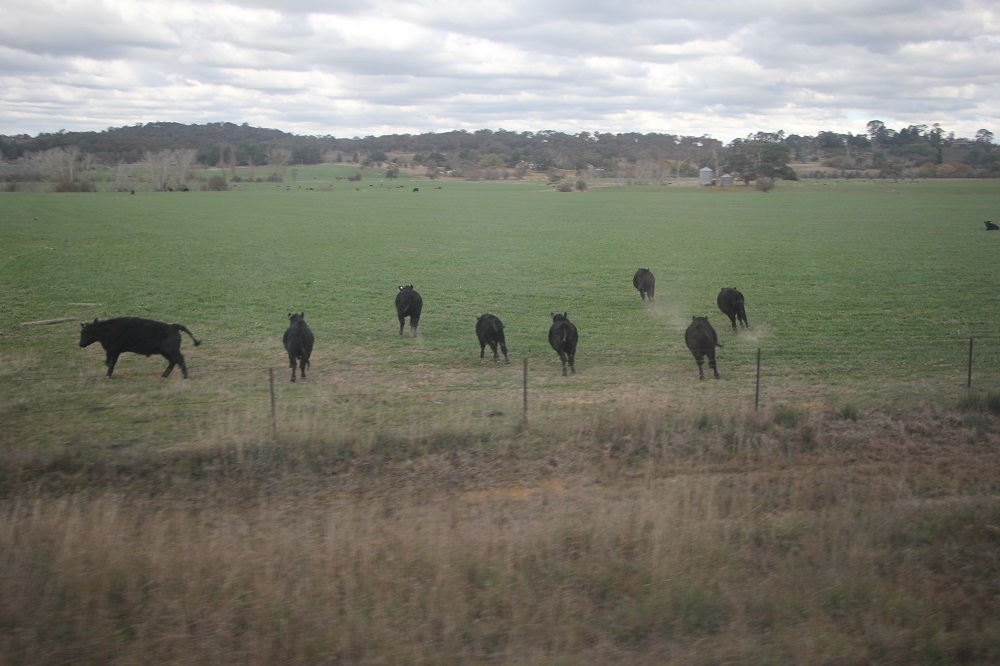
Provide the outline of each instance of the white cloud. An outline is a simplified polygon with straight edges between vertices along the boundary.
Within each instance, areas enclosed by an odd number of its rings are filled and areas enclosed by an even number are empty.
[[[990,0],[804,0],[793,5],[782,0],[744,0],[608,3],[431,0],[356,2],[321,0],[177,0],[168,4],[137,0],[40,0],[30,5],[0,0],[0,134],[33,133],[63,129],[95,129],[160,120],[183,122],[234,121],[304,133],[342,136],[463,129],[666,132],[731,140],[759,130],[811,134],[824,130],[863,132],[866,118],[907,124],[940,122],[946,130],[969,136],[981,127],[1000,129],[1000,14]]]

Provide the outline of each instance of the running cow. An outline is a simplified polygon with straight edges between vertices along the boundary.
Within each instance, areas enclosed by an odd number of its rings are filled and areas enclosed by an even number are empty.
[[[488,344],[493,352],[494,363],[498,363],[498,345],[503,354],[505,359],[505,363],[509,364],[503,324],[501,320],[493,314],[487,313],[477,317],[476,328],[476,333],[481,349],[480,359],[483,359],[485,355],[485,347]]]
[[[634,275],[632,281],[635,288],[639,291],[642,301],[645,302],[647,295],[650,304],[653,304],[655,287],[655,279],[649,268],[639,268]]]
[[[553,323],[550,328],[548,336],[550,345],[557,353],[562,363],[562,375],[567,376],[567,363],[571,373],[575,374],[574,360],[578,341],[578,331],[574,324],[568,320],[566,313],[552,313]]]
[[[715,349],[723,346],[717,342],[717,333],[708,321],[707,317],[694,316],[691,323],[685,333],[685,342],[695,359],[698,366],[699,379],[704,379],[703,360],[707,355],[709,362],[709,366],[713,372],[716,379],[720,377],[716,364]]]
[[[395,305],[399,322],[399,334],[403,335],[406,317],[410,317],[410,327],[414,338],[417,334],[417,330],[422,308],[422,299],[419,293],[415,291],[413,285],[400,286],[397,294],[395,298]]]
[[[743,294],[735,288],[726,287],[721,289],[717,297],[717,303],[718,307],[731,321],[733,330],[737,331],[737,321],[739,321],[741,327],[749,329],[745,308],[745,300]]]
[[[186,327],[180,324],[169,324],[153,320],[135,317],[122,317],[100,321],[96,319],[92,322],[81,324],[82,329],[79,346],[86,347],[98,341],[106,352],[107,377],[111,377],[119,356],[123,353],[128,352],[149,356],[160,355],[167,359],[169,364],[161,375],[166,378],[176,365],[180,367],[183,377],[187,378],[188,374],[183,356],[180,351],[181,343],[181,330],[189,335],[196,346],[201,344]]]
[[[306,378],[305,369],[309,364],[314,342],[314,337],[304,318],[304,312],[300,313],[290,313],[288,316],[290,323],[283,336],[283,344],[288,354],[291,370],[291,382],[296,382],[296,365],[298,364],[302,380]]]

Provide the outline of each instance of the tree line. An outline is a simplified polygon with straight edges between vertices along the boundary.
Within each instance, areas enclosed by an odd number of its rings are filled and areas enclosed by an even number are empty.
[[[746,183],[806,176],[953,177],[995,177],[1000,175],[1000,159],[990,130],[980,129],[974,137],[958,137],[937,124],[892,129],[879,120],[871,120],[862,133],[821,132],[814,136],[761,131],[725,144],[709,136],[687,136],[665,133],[626,133],[483,130],[341,138],[330,136],[298,136],[283,131],[222,122],[199,125],[159,122],[107,129],[99,132],[61,132],[0,137],[0,180],[35,178],[56,183],[68,189],[85,184],[83,174],[97,167],[112,169],[143,167],[155,189],[165,189],[184,180],[180,174],[194,165],[226,168],[272,166],[277,177],[288,166],[331,162],[384,167],[396,174],[401,167],[431,176],[450,175],[466,178],[519,178],[529,172],[574,171],[580,178],[603,177],[652,184],[695,175],[707,165],[718,175],[727,173]]]

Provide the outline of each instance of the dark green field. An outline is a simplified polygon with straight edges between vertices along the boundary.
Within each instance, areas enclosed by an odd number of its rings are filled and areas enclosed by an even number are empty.
[[[529,411],[542,414],[649,393],[665,404],[754,405],[757,349],[762,357],[760,400],[765,404],[906,406],[962,396],[968,382],[969,338],[974,338],[973,387],[992,391],[1000,379],[996,258],[1000,237],[983,229],[1000,199],[995,182],[855,183],[786,183],[772,193],[681,185],[659,188],[596,187],[581,193],[559,193],[542,183],[337,182],[331,170],[302,171],[295,185],[244,184],[242,192],[14,194],[3,198],[1,391],[11,404],[9,434],[23,446],[61,449],[63,438],[109,439],[122,448],[143,447],[152,433],[161,442],[191,443],[218,429],[222,414],[239,436],[297,416],[270,413],[268,368],[277,376],[276,410],[293,408],[341,429],[421,422],[438,428],[451,418],[481,420],[469,411],[504,412],[503,424],[515,426],[523,415],[523,360],[529,361]],[[99,346],[77,348],[79,323],[21,326],[27,322],[73,317],[80,321],[129,315],[185,324],[205,343],[196,349],[184,339],[191,380],[158,378],[166,361],[125,354],[108,383]],[[308,382],[290,387],[281,337],[290,311],[304,311],[317,339]],[[722,381],[700,382],[682,334],[692,315],[709,315],[725,347],[718,352]],[[553,311],[567,312],[580,331],[576,376],[563,381],[546,335]],[[474,317],[488,310],[504,319],[513,364],[499,369],[480,362]],[[399,335],[393,302],[398,285],[413,283],[425,301],[418,339]],[[714,298],[722,286],[737,286],[745,294],[752,331],[733,335]],[[657,275],[656,306],[644,307],[630,282],[640,265]],[[175,417],[129,413],[147,404]],[[393,408],[370,411],[372,395]],[[58,408],[60,419],[38,419]]]
[[[1000,296],[996,288],[1000,233],[986,233],[982,221],[1000,218],[1000,184],[987,181],[784,183],[767,195],[749,188],[603,187],[563,194],[540,182],[338,181],[343,169],[301,169],[291,185],[242,184],[230,192],[0,194],[0,663],[11,664],[521,663],[990,664],[1000,659],[1000,567],[995,556],[1000,515]],[[124,354],[109,381],[100,347],[78,348],[80,321],[127,315],[185,324],[204,344],[182,343],[191,377],[160,379],[164,360]],[[682,335],[692,315],[708,315],[720,334],[720,380],[700,380]],[[291,385],[281,338],[291,311],[304,311],[317,339],[308,379]],[[546,338],[552,311],[567,311],[580,330],[576,376],[564,377]],[[511,366],[479,360],[474,317],[488,310],[505,320]],[[393,301],[398,285],[412,283],[424,295],[419,337],[399,336]],[[752,330],[734,334],[714,302],[723,285],[742,289]],[[657,275],[656,305],[643,306],[630,278],[640,265]],[[762,358],[760,409],[754,409],[757,350]],[[970,337],[973,341],[972,391],[967,390]]]
[[[361,350],[384,363],[415,345],[396,339],[392,300],[398,284],[413,283],[425,298],[418,361],[431,367],[475,367],[474,317],[489,310],[506,322],[512,355],[547,369],[556,359],[544,339],[551,311],[567,311],[581,329],[580,382],[600,382],[602,367],[635,366],[686,383],[695,369],[683,346],[682,331],[693,314],[709,315],[728,345],[720,354],[726,380],[742,373],[759,346],[772,374],[815,382],[857,382],[861,388],[903,379],[962,384],[968,337],[983,341],[984,370],[996,370],[997,293],[993,287],[999,236],[985,232],[981,220],[994,218],[1000,190],[993,182],[786,184],[768,195],[743,188],[595,188],[583,193],[557,193],[542,184],[415,183],[422,189],[361,181],[360,189],[337,183],[331,192],[305,189],[214,192],[73,195],[19,194],[2,199],[2,349],[5,359],[36,352],[36,372],[60,372],[75,365],[101,367],[95,353],[74,349],[75,326],[19,328],[21,322],[69,316],[86,319],[133,315],[186,323],[207,345],[191,354],[192,372],[200,382],[219,378],[205,366],[214,361],[262,367],[281,363],[280,337],[287,311],[304,310],[319,339],[316,372],[336,373],[338,359]],[[731,336],[713,301],[722,286],[736,286],[746,294],[752,335]],[[650,267],[657,277],[657,306],[644,310],[629,280],[638,266]],[[125,359],[120,371],[156,375],[152,364]]]

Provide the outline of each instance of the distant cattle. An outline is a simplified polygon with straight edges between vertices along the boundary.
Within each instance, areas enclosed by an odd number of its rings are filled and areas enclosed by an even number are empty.
[[[402,335],[404,329],[406,316],[410,318],[410,325],[413,337],[417,337],[417,329],[422,309],[422,299],[419,293],[415,291],[413,285],[406,285],[400,286],[397,294],[395,298],[395,305],[399,322],[399,334]]]
[[[642,301],[645,302],[647,295],[650,304],[654,304],[655,278],[648,268],[639,268],[634,275],[632,281],[635,288],[639,291]]]
[[[180,351],[182,331],[188,334],[196,346],[201,344],[186,327],[180,324],[172,324],[136,317],[122,317],[100,321],[96,319],[92,322],[81,324],[82,329],[79,346],[86,347],[99,341],[106,352],[107,377],[111,377],[119,356],[126,352],[141,354],[148,357],[155,354],[164,356],[170,363],[161,375],[166,378],[177,364],[186,380],[188,375],[184,358]]]
[[[415,192],[419,192],[419,187],[414,187],[412,191]]]
[[[477,318],[475,330],[481,349],[480,359],[484,358],[486,345],[488,344],[493,352],[494,362],[498,363],[498,345],[503,354],[505,359],[505,363],[509,364],[507,349],[505,341],[504,326],[500,319],[496,316],[489,313],[485,313]]]
[[[1000,226],[990,221],[985,221],[984,223],[987,231],[994,230],[1000,230]]]
[[[567,317],[567,313],[552,313],[553,323],[550,328],[548,336],[550,345],[557,353],[562,363],[562,375],[567,376],[567,363],[571,373],[575,374],[574,362],[578,339],[578,332],[576,327]]]
[[[707,356],[709,360],[709,366],[718,380],[719,374],[716,365],[715,349],[723,346],[718,341],[716,332],[708,321],[707,317],[694,316],[691,323],[685,332],[685,342],[695,359],[698,366],[699,379],[704,379],[703,364],[703,359]]]
[[[737,331],[737,319],[741,327],[749,329],[745,308],[745,300],[743,295],[739,290],[730,287],[726,287],[721,289],[717,297],[717,303],[718,307],[731,321],[733,330]]]
[[[305,370],[310,362],[310,358],[314,343],[314,336],[304,319],[304,312],[300,313],[290,313],[288,316],[290,324],[283,336],[283,344],[288,354],[291,370],[291,382],[296,382],[296,367],[297,363],[302,379],[306,377]]]

